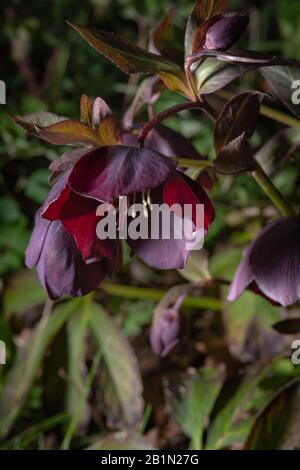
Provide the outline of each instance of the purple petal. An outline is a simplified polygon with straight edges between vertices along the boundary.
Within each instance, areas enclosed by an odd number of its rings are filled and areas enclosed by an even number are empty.
[[[249,12],[238,12],[226,15],[225,15],[215,22],[208,30],[206,37],[205,47],[208,49],[213,49],[226,50],[230,48],[237,42],[244,32],[249,22]]]
[[[242,259],[238,268],[236,272],[229,291],[228,300],[232,302],[236,300],[245,290],[252,282],[254,278],[253,273],[251,269],[249,260],[252,247],[252,243],[244,253]]]
[[[70,172],[66,172],[57,182],[52,188],[49,193],[43,205],[37,210],[35,217],[35,224],[25,255],[25,262],[26,266],[30,269],[37,264],[42,250],[47,232],[49,228],[50,222],[44,219],[41,215],[51,202],[57,198],[66,186]]]
[[[69,179],[69,183],[72,189],[80,194],[88,197],[92,197],[100,201],[112,201],[120,196],[143,191],[157,186],[164,181],[172,169],[177,165],[173,162],[159,153],[149,149],[140,149],[132,147],[118,146],[112,146],[93,149],[80,159],[75,165]]]
[[[300,297],[300,249],[299,226],[299,217],[283,218],[273,223],[264,229],[255,241],[250,254],[250,262],[256,283],[265,296],[284,306],[292,305],[298,301]]]
[[[39,260],[37,266],[39,277],[46,289],[50,298],[54,300],[65,294],[73,296],[82,296],[95,290],[107,273],[107,266],[105,260],[87,265],[84,262],[81,254],[77,247],[73,237],[66,232],[59,221],[50,222],[50,223]]]

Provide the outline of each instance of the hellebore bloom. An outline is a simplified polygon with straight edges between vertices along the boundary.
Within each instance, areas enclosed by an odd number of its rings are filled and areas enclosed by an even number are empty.
[[[151,328],[150,337],[150,341],[152,349],[154,353],[162,357],[166,357],[179,341],[180,337],[180,333],[182,328],[182,319],[179,312],[178,308],[168,308],[161,314],[158,320],[154,322]]]
[[[81,296],[86,294],[95,290],[106,275],[111,274],[121,261],[120,256],[113,261],[103,257],[103,258],[89,264],[85,263],[73,237],[66,231],[60,221],[49,221],[43,218],[42,214],[47,207],[50,201],[58,196],[63,189],[67,181],[68,174],[67,174],[59,180],[50,192],[48,197],[42,207],[37,211],[35,219],[35,226],[28,246],[26,252],[26,264],[28,268],[37,267],[38,274],[41,282],[47,291],[50,298],[54,300],[65,294],[73,296]]]
[[[299,217],[292,217],[288,218],[282,218],[268,225],[249,246],[244,253],[243,258],[238,268],[231,286],[228,301],[235,301],[247,287],[255,292],[262,295],[272,302],[279,304],[285,307],[296,303],[300,298],[300,221]]]
[[[194,181],[184,174],[176,170],[176,164],[170,159],[151,149],[121,146],[111,146],[93,149],[79,159],[73,168],[68,179],[68,191],[74,198],[74,193],[87,200],[91,204],[91,200],[112,203],[123,196],[127,196],[131,202],[143,201],[151,219],[151,204],[166,204],[170,207],[174,204],[178,204],[182,207],[186,204],[190,204],[193,209],[192,216],[194,222],[196,204],[204,204],[204,227],[206,231],[214,218],[214,209],[204,190]],[[184,268],[189,252],[186,248],[186,241],[182,239],[150,239],[127,240],[133,250],[144,262],[152,267],[163,269]],[[66,218],[71,218],[68,208],[64,208],[65,200],[63,191],[60,196],[53,204],[57,207],[62,207]],[[73,227],[69,227],[71,233],[76,237],[76,218],[75,216]],[[49,217],[50,204],[49,210],[44,213],[45,218]],[[60,215],[60,220],[66,226]],[[54,217],[58,217],[57,211]],[[104,254],[100,249],[100,255]]]

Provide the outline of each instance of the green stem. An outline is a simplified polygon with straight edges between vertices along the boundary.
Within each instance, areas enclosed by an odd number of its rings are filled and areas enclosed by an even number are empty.
[[[162,299],[165,295],[166,291],[161,289],[147,288],[132,286],[127,285],[115,284],[108,282],[103,282],[100,287],[102,291],[107,294],[122,298],[128,299],[143,300],[149,300],[158,301]],[[223,303],[217,299],[206,297],[187,296],[182,306],[203,309],[209,309],[215,311],[222,311],[223,307]]]
[[[283,216],[295,216],[296,212],[288,200],[283,196],[270,179],[259,164],[260,163],[256,162],[256,169],[252,173],[253,177],[265,193],[270,199],[278,209]]]
[[[175,157],[174,159],[178,164],[179,165],[184,168],[188,168],[207,169],[213,169],[213,163],[207,160],[197,160],[191,159],[179,158]]]

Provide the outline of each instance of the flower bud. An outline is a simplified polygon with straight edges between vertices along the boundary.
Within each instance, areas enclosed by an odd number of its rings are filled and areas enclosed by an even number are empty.
[[[249,17],[248,13],[237,13],[222,17],[212,24],[212,25],[208,30],[206,36],[206,41],[204,47],[208,49],[228,50],[237,42],[244,32],[249,22]]]
[[[154,352],[162,357],[168,355],[171,350],[175,347],[179,340],[181,328],[181,318],[178,309],[174,308],[170,308],[165,310],[158,320],[154,322],[151,329],[150,338],[151,346]]]

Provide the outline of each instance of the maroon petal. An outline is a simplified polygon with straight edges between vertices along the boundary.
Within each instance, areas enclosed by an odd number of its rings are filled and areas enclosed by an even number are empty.
[[[70,187],[66,186],[57,199],[52,202],[43,213],[43,217],[49,220],[60,220],[67,231],[74,236],[78,247],[82,254],[85,261],[89,263],[102,259],[102,257],[108,257],[112,258],[115,254],[116,248],[116,240],[101,240],[97,237],[96,228],[100,218],[96,216],[96,212],[99,205],[99,201],[89,198],[81,196],[71,191]]]
[[[80,159],[75,165],[69,179],[69,184],[74,191],[82,195],[94,198],[100,201],[112,201],[120,196],[142,191],[156,187],[164,181],[172,169],[175,168],[175,163],[170,160],[159,153],[149,149],[140,149],[132,147],[118,146],[112,146],[93,149]]]
[[[196,204],[204,204],[204,228],[207,229],[214,219],[215,215],[214,207],[207,195],[200,185],[184,174],[173,172],[166,181],[164,185],[164,200],[170,207],[174,204],[180,204],[183,208],[185,204],[189,204],[193,205],[193,221],[196,226]]]
[[[105,260],[87,265],[83,260],[82,256],[72,236],[67,233],[59,221],[49,222],[49,227],[45,239],[43,248],[37,266],[39,277],[42,283],[46,289],[50,298],[54,300],[65,294],[73,296],[82,296],[95,290],[107,273],[107,265]]]

